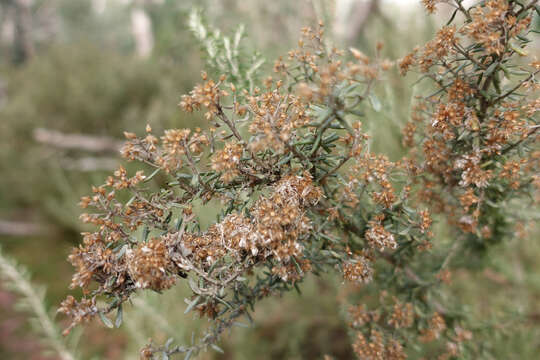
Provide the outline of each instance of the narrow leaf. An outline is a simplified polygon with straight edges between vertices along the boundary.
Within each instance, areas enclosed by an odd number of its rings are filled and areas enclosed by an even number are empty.
[[[371,94],[368,96],[371,104],[374,110],[374,111],[379,112],[381,109],[381,104],[377,96],[373,94]]]
[[[120,327],[123,321],[123,309],[121,305],[120,305],[117,310],[117,313],[115,322],[115,326],[118,328]]]
[[[113,328],[114,326],[110,319],[107,318],[104,313],[100,311],[98,314],[101,320],[104,324],[105,325],[109,328]]]

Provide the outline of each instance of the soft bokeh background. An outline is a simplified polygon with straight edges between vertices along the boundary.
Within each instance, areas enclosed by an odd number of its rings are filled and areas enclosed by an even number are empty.
[[[47,287],[46,304],[52,315],[67,293],[72,269],[66,260],[71,247],[76,245],[84,228],[78,220],[80,197],[88,192],[91,185],[102,183],[109,172],[121,163],[117,149],[124,130],[141,133],[147,123],[158,133],[165,128],[206,126],[202,117],[183,114],[177,107],[181,94],[188,92],[198,79],[205,62],[199,45],[188,29],[188,15],[197,6],[208,23],[226,33],[233,33],[239,24],[245,24],[247,37],[244,46],[247,53],[259,51],[266,60],[262,71],[269,71],[276,57],[294,47],[301,27],[324,20],[330,41],[341,47],[353,46],[371,55],[378,40],[384,43],[383,56],[395,60],[432,37],[437,27],[449,13],[445,9],[436,17],[428,17],[416,1],[402,0],[74,0],[0,0],[0,244],[3,256],[15,259],[29,270],[34,284]],[[224,354],[208,353],[201,358],[238,359],[317,359],[328,353],[338,359],[352,358],[342,300],[348,291],[338,278],[328,274],[321,278],[308,278],[301,295],[289,293],[282,298],[263,301],[256,313],[255,329],[237,329],[223,341]],[[456,274],[452,289],[472,315],[485,320],[506,319],[511,325],[507,331],[498,332],[486,346],[496,350],[501,359],[534,359],[540,352],[540,243],[531,235],[528,240],[514,240],[495,249],[484,271],[466,271]],[[78,348],[80,359],[137,359],[138,350],[150,337],[162,343],[170,336],[187,341],[205,322],[183,315],[186,290],[180,286],[162,295],[147,295],[137,298],[124,316],[125,322],[121,329],[109,330],[96,321],[79,333]],[[404,153],[399,141],[399,132],[408,115],[417,87],[413,87],[414,75],[405,79],[393,71],[377,90],[382,110],[369,114],[364,122],[372,137],[372,148],[397,160]],[[19,297],[0,282],[0,359],[56,359],[55,355],[46,355],[39,335],[28,323],[28,312],[18,310]],[[526,321],[515,322],[510,315],[518,312],[527,314]]]

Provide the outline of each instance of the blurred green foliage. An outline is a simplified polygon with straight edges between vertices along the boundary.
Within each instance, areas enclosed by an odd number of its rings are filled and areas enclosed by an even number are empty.
[[[185,73],[177,71],[166,63],[150,63],[141,61],[114,51],[105,51],[91,44],[76,44],[78,45],[52,47],[23,67],[8,70],[3,77],[7,100],[0,112],[0,124],[1,162],[6,169],[2,179],[3,185],[11,191],[1,192],[2,208],[9,210],[15,208],[31,208],[33,212],[42,212],[64,225],[76,228],[77,219],[73,219],[74,210],[78,197],[86,191],[88,184],[103,177],[103,173],[92,174],[62,169],[58,162],[60,154],[58,150],[36,143],[33,137],[34,128],[54,129],[61,132],[122,138],[123,129],[142,130],[147,122],[158,128],[186,125],[176,107],[180,91],[190,82]],[[77,150],[70,150],[73,154],[62,154],[66,156],[77,156]]]

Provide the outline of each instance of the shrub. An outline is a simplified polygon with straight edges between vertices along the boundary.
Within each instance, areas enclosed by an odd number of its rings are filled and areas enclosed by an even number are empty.
[[[323,40],[324,26],[304,29],[298,48],[274,63],[274,77],[258,79],[222,74],[213,79],[203,72],[202,81],[179,104],[185,112],[203,111],[211,129],[170,129],[158,138],[149,125],[143,137],[127,131],[123,157],[150,166],[151,172],[139,171],[132,176],[122,167],[80,202],[83,208],[95,208],[81,219],[98,227],[94,233],[84,233],[83,244],[68,257],[76,269],[71,286],[83,288],[83,299],[67,298],[59,309],[73,320],[69,329],[98,315],[107,326],[114,326],[108,315],[116,310],[116,326],[122,323],[122,306],[139,291],[162,292],[186,280],[194,294],[186,300],[186,312],[195,311],[210,320],[209,330],[189,346],[150,343],[140,351],[143,358],[168,357],[182,352],[189,357],[210,346],[219,351],[217,343],[222,333],[250,315],[259,300],[298,288],[306,275],[338,270],[346,281],[362,285],[356,296],[362,298],[362,305],[352,305],[348,314],[353,335],[353,349],[360,359],[405,359],[407,355],[446,358],[480,355],[481,350],[465,315],[454,308],[443,288],[454,268],[474,263],[489,247],[511,234],[508,227],[525,213],[507,210],[538,190],[538,152],[534,152],[538,108],[536,75],[540,67],[537,61],[527,65],[514,58],[525,56],[531,18],[537,3],[500,0],[483,1],[466,8],[458,1],[423,1],[430,12],[441,2],[456,7],[452,17],[432,41],[398,62],[403,73],[415,66],[437,86],[434,93],[421,98],[404,133],[404,143],[414,149],[397,163],[371,152],[360,122],[367,106],[380,107],[371,90],[393,64],[379,55],[383,45],[379,43],[374,60],[353,48],[349,60],[343,51],[327,47]],[[434,219],[452,229],[452,243],[444,252],[431,250],[437,243],[431,212],[442,214]],[[207,204],[222,205],[216,222],[206,228],[200,223]]]

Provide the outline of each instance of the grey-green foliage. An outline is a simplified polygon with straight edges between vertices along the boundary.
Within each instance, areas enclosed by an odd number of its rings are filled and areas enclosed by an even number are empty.
[[[189,28],[201,46],[206,58],[208,70],[214,73],[227,75],[229,81],[237,85],[242,88],[246,88],[252,90],[257,83],[257,75],[260,68],[266,62],[260,53],[255,52],[249,56],[243,47],[243,41],[245,38],[245,29],[244,25],[239,25],[232,36],[223,35],[219,29],[215,29],[207,24],[201,14],[201,10],[197,9],[193,9],[189,15],[188,24]]]
[[[32,283],[28,271],[14,260],[3,254],[1,247],[0,249],[0,280],[2,280],[2,285],[19,296],[17,303],[17,308],[26,312],[32,316],[31,321],[32,329],[38,334],[47,348],[53,351],[62,360],[74,360],[78,358],[71,349],[67,346],[65,341],[49,313],[45,304],[45,289]]]

